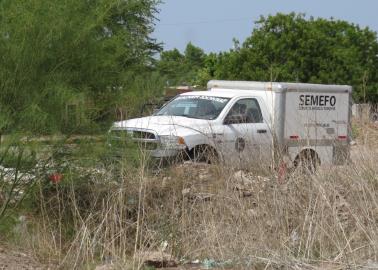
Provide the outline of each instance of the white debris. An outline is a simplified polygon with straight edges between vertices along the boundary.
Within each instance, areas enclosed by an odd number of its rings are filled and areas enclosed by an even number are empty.
[[[97,266],[96,265],[95,270],[114,270],[115,268],[113,264],[104,264],[102,265]]]
[[[190,194],[191,189],[190,188],[186,188],[182,190],[182,194],[184,197]]]

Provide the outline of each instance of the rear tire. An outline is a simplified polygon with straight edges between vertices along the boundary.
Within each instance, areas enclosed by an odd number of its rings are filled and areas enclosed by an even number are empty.
[[[314,150],[310,149],[306,149],[301,152],[296,158],[294,162],[294,167],[302,173],[309,174],[314,174],[320,165],[320,160],[317,154]]]
[[[374,123],[378,121],[378,113],[372,113],[370,117],[371,122],[373,122]]]

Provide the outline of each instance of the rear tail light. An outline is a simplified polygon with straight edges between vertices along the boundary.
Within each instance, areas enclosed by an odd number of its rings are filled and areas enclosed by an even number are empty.
[[[292,135],[291,134],[290,139],[295,140],[299,139],[299,136],[297,135]]]
[[[338,138],[340,140],[346,140],[347,138],[347,136],[345,135],[339,135]]]

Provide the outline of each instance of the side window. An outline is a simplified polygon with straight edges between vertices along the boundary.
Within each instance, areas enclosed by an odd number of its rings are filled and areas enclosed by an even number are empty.
[[[225,120],[226,125],[227,124],[246,123],[262,123],[263,119],[261,111],[258,103],[256,99],[252,98],[247,98],[249,99],[242,99],[236,102],[231,109],[228,114]]]

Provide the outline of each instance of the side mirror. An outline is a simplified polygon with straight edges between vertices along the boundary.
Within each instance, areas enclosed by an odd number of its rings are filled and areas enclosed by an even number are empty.
[[[241,114],[236,114],[232,115],[228,115],[225,119],[224,122],[225,125],[236,124],[242,123],[246,123],[246,116]]]

